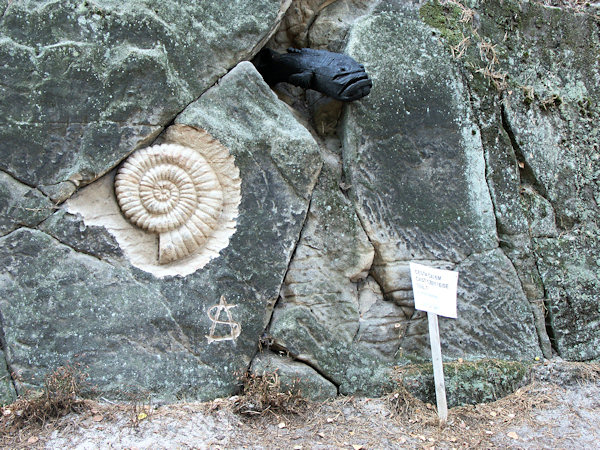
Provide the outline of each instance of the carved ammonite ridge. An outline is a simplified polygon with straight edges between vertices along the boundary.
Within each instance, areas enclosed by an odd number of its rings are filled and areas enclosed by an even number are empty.
[[[127,219],[136,226],[159,236],[158,264],[167,264],[202,251],[206,247],[217,253],[228,241],[229,236],[235,229],[235,219],[240,198],[240,186],[239,173],[227,149],[205,132],[201,132],[197,149],[174,143],[161,144],[136,151],[123,164],[115,177],[115,191],[120,208]],[[221,241],[211,246],[211,239]],[[221,229],[226,229],[226,237]]]

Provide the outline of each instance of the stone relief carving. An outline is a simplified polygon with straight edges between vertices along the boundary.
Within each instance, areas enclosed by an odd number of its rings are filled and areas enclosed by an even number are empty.
[[[118,202],[124,214],[132,223],[145,230],[159,235],[159,263],[165,264],[190,255],[203,246],[217,224],[223,208],[223,198],[225,194],[211,165],[195,150],[175,144],[163,144],[136,151],[120,168],[115,179],[115,190]]]
[[[158,276],[189,274],[202,267],[229,245],[229,240],[235,231],[241,194],[241,181],[239,171],[229,150],[204,130],[184,125],[172,125],[161,137],[161,143],[134,152],[113,175],[109,175],[85,188],[65,205],[68,211],[81,214],[88,225],[103,225],[118,241],[125,254],[133,265]]]
[[[240,193],[239,172],[226,148],[203,131],[203,145],[195,149],[174,143],[160,144],[136,151],[122,165],[115,178],[115,193],[122,212],[130,222],[150,233],[159,234],[158,263],[165,264],[184,258],[201,250],[213,235],[216,228],[229,225],[221,220],[232,221],[222,217],[225,204],[233,199],[239,204]],[[219,177],[218,170],[227,176]]]

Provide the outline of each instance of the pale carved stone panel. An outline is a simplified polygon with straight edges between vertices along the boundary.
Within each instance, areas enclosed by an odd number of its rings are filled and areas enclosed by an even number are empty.
[[[203,130],[183,125],[175,125],[166,130],[164,143],[137,150],[123,163],[114,176],[114,192],[111,175],[89,186],[67,203],[67,210],[84,215],[87,223],[105,226],[116,238],[125,254],[133,265],[158,276],[189,274],[204,266],[229,244],[229,240],[235,231],[241,194],[241,182],[238,169],[229,150]]]

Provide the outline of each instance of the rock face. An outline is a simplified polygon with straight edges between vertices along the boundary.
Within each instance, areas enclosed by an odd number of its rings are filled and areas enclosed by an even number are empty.
[[[543,299],[547,312],[548,331],[556,352],[565,358],[581,361],[600,358],[598,327],[600,320],[600,263],[597,257],[600,233],[597,220],[600,214],[600,137],[597,126],[600,117],[598,85],[600,78],[600,68],[597,56],[600,45],[592,10],[587,14],[576,14],[532,4],[521,6],[521,27],[526,31],[520,39],[510,39],[506,45],[514,47],[513,56],[506,64],[508,74],[521,89],[503,101],[505,123],[520,170],[522,199],[534,256],[544,292]],[[493,9],[487,13],[493,31],[500,19]],[[536,52],[528,50],[534,43],[555,50]],[[545,25],[539,29],[540,19]]]
[[[297,389],[302,396],[309,399],[317,401],[334,397],[338,394],[335,385],[321,377],[316,371],[307,365],[283,356],[276,355],[272,353],[259,353],[253,360],[251,368],[252,373],[258,376],[262,376],[276,372],[279,376],[281,380],[281,384],[284,391]]]
[[[398,345],[394,338],[395,326],[402,317],[400,308],[389,308],[375,295],[373,300],[368,299],[367,287],[364,282],[373,259],[373,249],[355,213],[350,201],[344,197],[339,187],[340,168],[331,156],[325,163],[318,183],[314,191],[306,224],[286,276],[279,301],[275,309],[269,331],[275,348],[284,348],[291,356],[312,366],[345,394],[357,392],[379,392],[386,387],[385,375],[380,373],[383,361],[391,363]],[[370,344],[379,341],[387,342],[387,338],[391,339],[392,346],[380,348]]]
[[[211,398],[232,393],[237,389],[236,373],[246,369],[255,353],[258,340],[268,321],[305,217],[311,191],[321,165],[317,145],[306,129],[297,123],[285,105],[278,100],[250,63],[242,63],[180,115],[177,122],[207,129],[231,150],[243,180],[237,230],[227,247],[203,269],[185,277],[169,277],[162,280],[133,268],[114,245],[114,240],[104,227],[93,225],[87,228],[86,219],[63,214],[44,223],[41,231],[22,228],[2,238],[0,248],[8,271],[2,282],[2,310],[9,365],[28,382],[68,360],[86,366],[98,390],[113,397],[130,390],[149,391],[163,399],[192,398]],[[229,120],[220,120],[213,111],[214,105],[230,105],[231,110],[222,112]],[[103,185],[99,181],[83,189],[80,194],[84,197]]]
[[[431,38],[431,30],[420,21],[416,12],[390,3],[380,5],[371,16],[358,22],[353,29],[348,45],[349,52],[371,70],[374,86],[370,97],[347,109],[343,124],[344,166],[358,212],[375,248],[373,274],[380,284],[385,297],[402,307],[409,324],[401,346],[411,354],[426,350],[427,331],[422,313],[414,312],[408,265],[409,260],[434,261],[460,272],[461,299],[456,320],[445,322],[442,327],[453,330],[444,337],[446,355],[458,357],[462,355],[527,358],[535,355],[538,347],[530,309],[515,272],[507,259],[498,250],[493,208],[485,178],[485,161],[479,128],[474,121],[467,87],[440,42]],[[511,327],[506,327],[507,317],[511,317]]]
[[[597,7],[548,7],[535,2],[437,2],[325,0],[206,2],[65,2],[0,0],[0,320],[0,402],[11,401],[20,387],[9,375],[15,371],[26,387],[38,387],[45,374],[67,363],[83,365],[99,394],[115,399],[136,391],[164,400],[216,398],[239,392],[238,374],[277,371],[285,388],[297,378],[304,394],[316,400],[340,394],[380,394],[394,386],[393,367],[429,362],[426,314],[415,310],[408,264],[413,261],[459,271],[458,319],[440,319],[444,359],[465,359],[478,370],[460,367],[448,375],[447,385],[456,387],[456,403],[493,398],[499,388],[509,390],[523,377],[524,363],[538,356],[583,360],[600,359],[600,232],[597,221],[600,207],[600,110]],[[189,257],[154,267],[138,264],[136,251],[157,260],[157,238],[126,221],[115,198],[114,179],[122,161],[142,146],[168,144],[194,149],[205,136],[213,138],[232,155],[238,192],[220,241],[198,265]],[[291,44],[346,52],[364,65],[374,84],[368,97],[347,105],[282,84],[272,90],[248,61],[271,38],[268,46],[280,50]],[[428,398],[427,367],[418,364],[414,391]],[[472,390],[489,373],[507,382],[487,385],[479,394]]]
[[[81,183],[86,184],[110,170],[134,149],[151,141],[174,116],[241,60],[250,57],[276,27],[280,8],[279,2],[238,1],[234,8],[217,1],[204,2],[200,5],[187,2],[133,1],[122,3],[65,2],[57,6],[55,1],[13,1],[5,8],[0,25],[0,58],[4,63],[0,80],[1,140],[9,151],[3,154],[0,168],[26,184],[39,186],[54,199],[63,200]]]
[[[470,38],[471,48],[464,51],[465,66],[476,69],[469,75],[473,102],[479,109],[479,121],[486,153],[488,182],[493,199],[501,247],[513,263],[536,318],[536,326],[544,354],[548,357],[554,352],[565,358],[585,360],[598,358],[598,332],[592,330],[600,318],[598,295],[600,288],[598,263],[594,255],[598,245],[598,201],[600,165],[600,144],[596,125],[599,113],[597,85],[600,75],[597,53],[600,47],[594,15],[597,11],[544,7],[534,2],[486,3],[477,10],[478,23],[465,25],[461,20],[466,11],[430,3],[421,16],[446,36],[449,45],[459,45],[456,41],[459,32]],[[493,87],[504,84],[504,94],[499,96]],[[544,310],[547,331],[551,342],[544,335]]]
[[[6,234],[14,230],[20,226],[26,226],[33,227],[37,225],[50,215],[53,211],[53,206],[51,201],[38,190],[27,186],[17,181],[6,173],[0,172],[0,235]]]

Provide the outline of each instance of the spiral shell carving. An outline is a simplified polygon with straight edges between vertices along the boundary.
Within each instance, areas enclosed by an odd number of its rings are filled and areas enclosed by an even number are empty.
[[[167,264],[197,253],[210,244],[211,239],[225,228],[233,233],[235,226],[234,220],[240,199],[240,189],[239,172],[226,148],[203,131],[199,148],[192,148],[175,143],[157,145],[136,151],[123,164],[115,177],[115,191],[118,203],[125,217],[137,227],[159,236],[158,264]]]

